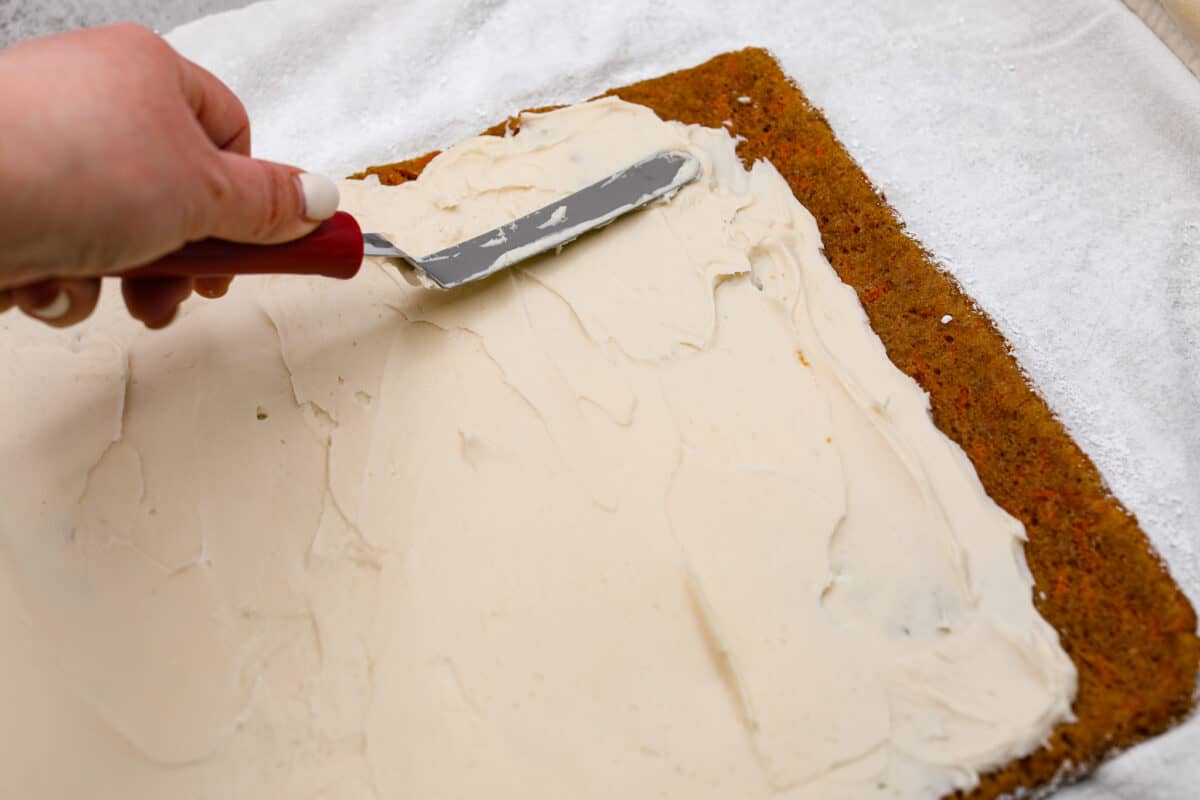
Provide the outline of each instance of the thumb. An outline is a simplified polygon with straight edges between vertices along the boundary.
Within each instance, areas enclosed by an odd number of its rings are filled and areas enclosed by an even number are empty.
[[[310,232],[322,221],[332,216],[337,210],[339,195],[336,184],[327,177],[313,173],[306,173],[289,166],[256,159],[230,152],[218,153],[219,190],[211,194],[204,235],[236,242],[263,244],[273,244],[298,238]]]

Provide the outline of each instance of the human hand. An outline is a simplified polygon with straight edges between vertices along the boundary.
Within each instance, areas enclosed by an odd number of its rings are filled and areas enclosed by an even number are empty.
[[[162,38],[139,26],[121,25],[34,39],[0,52],[0,313],[14,306],[59,328],[76,323],[92,313],[100,293],[99,274],[141,266],[195,240],[212,237],[238,242],[271,244],[302,237],[335,212],[339,198],[332,180],[291,167],[250,158],[250,129],[246,111],[235,95],[214,76],[176,53]],[[122,290],[129,313],[153,329],[168,324],[192,290],[211,298],[225,294],[229,278],[123,280]]]

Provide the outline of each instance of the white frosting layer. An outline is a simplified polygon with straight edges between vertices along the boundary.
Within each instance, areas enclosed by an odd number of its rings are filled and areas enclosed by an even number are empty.
[[[472,139],[439,155],[413,184],[342,183],[343,207],[411,252],[432,252],[500,224],[661,149],[689,150],[704,173],[676,196],[551,255],[452,293],[429,292],[376,262],[350,283],[289,277],[240,280],[222,302],[192,302],[167,332],[143,334],[107,295],[97,319],[81,334],[44,330],[10,315],[0,322],[0,708],[2,787],[21,797],[240,798],[430,797],[929,798],[975,782],[979,771],[1032,750],[1069,711],[1076,675],[1055,634],[1032,607],[1020,525],[988,499],[965,455],[930,423],[925,394],[889,362],[854,296],[824,260],[815,223],[767,162],[745,171],[726,132],[661,122],[646,109],[609,99],[526,118],[517,137]]]

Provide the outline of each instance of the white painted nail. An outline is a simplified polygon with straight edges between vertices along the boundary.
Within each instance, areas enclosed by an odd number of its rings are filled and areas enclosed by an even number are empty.
[[[50,303],[40,308],[31,309],[32,314],[44,320],[51,321],[61,318],[69,311],[71,303],[70,297],[66,291],[59,289],[58,293]]]
[[[313,221],[320,221],[330,218],[337,210],[340,198],[338,188],[332,180],[325,176],[313,173],[300,173],[296,177],[304,203],[304,218]]]

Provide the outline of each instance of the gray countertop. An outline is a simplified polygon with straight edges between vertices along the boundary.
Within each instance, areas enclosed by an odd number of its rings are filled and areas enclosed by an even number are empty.
[[[0,49],[23,39],[45,34],[121,21],[139,22],[162,33],[178,25],[201,16],[246,5],[248,0],[0,0]]]

